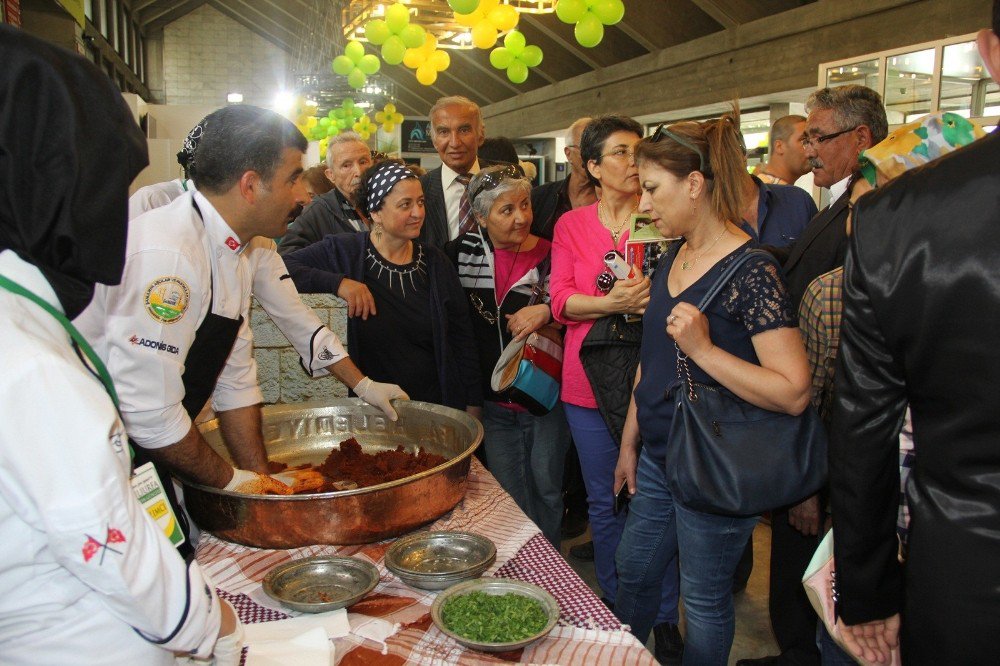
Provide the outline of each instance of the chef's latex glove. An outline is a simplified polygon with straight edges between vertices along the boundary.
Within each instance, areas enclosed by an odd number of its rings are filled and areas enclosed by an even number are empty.
[[[397,385],[377,382],[366,376],[353,389],[355,393],[367,403],[380,409],[394,422],[398,420],[398,416],[390,400],[399,399],[409,400],[409,396]]]
[[[220,635],[215,645],[213,653],[215,666],[239,666],[241,655],[244,644],[244,628],[231,604],[227,601],[220,598],[220,604],[223,615],[222,629],[227,629],[227,615],[231,616],[228,620],[233,623],[232,631],[224,635]]]
[[[292,488],[278,480],[269,476],[256,472],[234,468],[233,478],[222,490],[248,494],[262,495],[266,494],[287,495],[292,494]]]
[[[325,483],[326,479],[321,473],[311,468],[306,469],[289,470],[278,473],[272,475],[272,477],[286,484],[291,487],[294,494],[318,492]]]

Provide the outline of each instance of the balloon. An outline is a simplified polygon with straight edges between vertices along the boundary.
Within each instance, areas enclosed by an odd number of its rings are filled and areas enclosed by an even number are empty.
[[[591,6],[590,11],[605,25],[613,25],[621,21],[624,15],[625,9],[622,0],[599,0]]]
[[[356,68],[349,73],[347,80],[350,87],[357,89],[364,87],[367,82],[367,78],[363,72],[360,69]]]
[[[450,57],[448,53],[442,50],[434,50],[428,60],[428,62],[439,72],[444,72],[450,65]]]
[[[364,55],[365,51],[363,46],[359,41],[353,40],[346,45],[344,53],[353,63],[357,63]]]
[[[512,82],[517,84],[522,83],[528,78],[528,67],[520,60],[515,59],[507,69],[507,76]]]
[[[490,54],[490,62],[493,67],[497,69],[507,69],[514,60],[513,54],[507,49],[503,47],[499,47],[492,50]]]
[[[513,29],[517,24],[519,20],[519,14],[515,8],[509,5],[500,5],[489,13],[488,18],[498,31],[505,32]]]
[[[395,123],[391,122],[385,122],[382,126],[383,131],[388,133],[393,131],[395,127]]]
[[[346,76],[354,69],[355,65],[351,59],[345,55],[337,55],[332,62],[332,69],[335,74],[342,76]]]
[[[311,128],[317,125],[319,120],[313,117],[311,117],[307,119],[306,123],[307,127]]]
[[[380,19],[375,19],[368,21],[365,25],[365,34],[370,43],[377,45],[381,45],[391,34],[388,26],[384,20]]]
[[[323,127],[327,127],[329,126],[331,122],[330,118],[326,117],[324,117],[319,119],[318,124]]]
[[[596,46],[602,41],[604,33],[604,26],[594,13],[587,12],[581,20],[576,25],[574,31],[575,36],[578,43],[585,47],[591,48]]]
[[[391,115],[396,113],[396,108],[394,104],[392,103],[387,103],[384,108],[384,112]]]
[[[437,71],[433,66],[428,63],[425,63],[416,69],[416,77],[419,83],[426,86],[432,85],[437,80]]]
[[[448,0],[449,7],[457,14],[469,14],[475,11],[480,6],[480,0]]]
[[[339,134],[340,130],[335,124],[326,128],[326,136],[334,136]]]
[[[334,118],[339,120],[345,118],[345,113],[343,108],[339,108],[332,110]]]
[[[399,3],[395,3],[387,8],[385,14],[385,21],[390,31],[397,34],[402,31],[405,26],[409,23],[409,12],[406,6]]]
[[[415,69],[421,65],[426,59],[422,49],[410,48],[405,51],[403,60],[403,64],[408,68]]]
[[[345,98],[341,105],[345,112],[345,116],[348,113],[352,113],[355,106],[355,101],[351,98]]]
[[[516,57],[521,55],[526,45],[526,40],[522,32],[516,31],[512,31],[505,36],[504,41],[504,46]]]
[[[497,41],[497,32],[495,27],[487,20],[482,20],[473,26],[471,33],[473,43],[477,48],[484,49],[488,49],[493,47]]]
[[[585,0],[559,0],[556,6],[556,13],[558,18],[564,23],[573,24],[579,22],[588,11],[588,7]]]
[[[353,113],[354,111],[354,117],[359,119],[363,117],[365,115],[363,110],[359,107],[355,107]]]
[[[356,66],[366,75],[374,75],[380,68],[380,63],[377,57],[371,54],[365,54],[360,60]]]
[[[405,52],[405,46],[401,38],[396,35],[391,35],[381,47],[381,54],[383,59],[387,64],[396,65],[402,63]]]
[[[417,48],[423,45],[425,40],[425,32],[422,27],[414,24],[409,24],[398,34],[407,48]]]
[[[535,45],[529,45],[524,48],[519,58],[529,67],[537,67],[542,62],[543,54],[541,48]]]

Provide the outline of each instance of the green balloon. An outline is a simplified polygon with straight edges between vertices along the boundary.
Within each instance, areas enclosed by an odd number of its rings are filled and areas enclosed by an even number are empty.
[[[389,29],[385,21],[381,19],[373,19],[365,24],[365,35],[371,44],[381,45],[391,34]]]
[[[592,48],[598,45],[602,41],[604,33],[604,26],[594,13],[586,12],[583,18],[575,26],[574,32],[577,42],[584,47]]]
[[[323,117],[319,119],[319,125],[323,127],[327,127],[331,124],[331,119],[328,117]]]
[[[327,131],[327,136],[330,137],[338,135],[340,132],[340,128],[335,125],[331,125]]]
[[[480,0],[448,0],[448,4],[455,13],[468,15],[479,8]]]
[[[358,67],[365,75],[374,75],[380,68],[380,62],[376,55],[369,54],[365,54],[358,63]]]
[[[346,76],[354,69],[355,65],[351,59],[344,55],[338,55],[332,62],[332,69],[335,74],[342,76]]]
[[[542,62],[543,54],[541,48],[535,45],[528,45],[519,57],[528,67],[537,67]]]
[[[345,113],[343,108],[337,108],[331,111],[333,117],[338,120],[345,118]]]
[[[418,48],[423,45],[426,37],[424,29],[420,26],[413,24],[408,24],[401,32],[399,36],[407,48]]]
[[[359,119],[365,115],[364,110],[359,107],[355,107],[353,110],[353,115],[355,119]]]
[[[516,57],[521,55],[525,48],[526,44],[526,40],[523,33],[515,30],[508,33],[504,39],[504,46]]]
[[[624,15],[625,9],[622,0],[598,0],[590,7],[590,12],[594,14],[605,25],[613,25],[621,21]]]
[[[311,138],[316,139],[320,139],[327,136],[327,130],[318,125],[317,125],[310,129]]]
[[[343,117],[336,119],[336,124],[339,129],[345,129],[352,123]]]
[[[381,47],[382,59],[388,64],[393,65],[397,65],[401,63],[405,54],[405,46],[400,37],[396,35],[391,35]]]
[[[352,40],[345,46],[345,54],[355,65],[365,54],[364,46],[360,42]]]
[[[588,8],[586,0],[559,0],[556,6],[556,12],[557,16],[563,23],[574,24],[581,20],[583,16],[587,13]]]
[[[361,89],[367,82],[367,77],[359,68],[355,68],[350,73],[347,78],[349,86],[355,89]]]
[[[523,61],[515,59],[507,69],[507,75],[510,81],[516,84],[524,83],[528,76],[528,68]]]
[[[497,47],[491,51],[489,58],[492,66],[497,69],[507,69],[514,60],[514,56],[509,50],[504,47]]]
[[[385,21],[390,32],[398,35],[409,22],[409,12],[406,6],[399,3],[395,3],[386,9],[385,17]]]

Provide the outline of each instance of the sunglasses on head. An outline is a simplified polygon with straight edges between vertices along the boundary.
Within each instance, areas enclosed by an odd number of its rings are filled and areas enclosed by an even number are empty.
[[[665,136],[673,140],[677,143],[689,149],[697,154],[699,158],[699,172],[709,177],[710,173],[706,168],[704,156],[699,148],[698,148],[688,140],[681,136],[672,132],[667,128],[666,123],[661,123],[650,138],[650,142],[654,144],[659,142]]]
[[[489,191],[498,187],[504,179],[520,179],[524,178],[523,171],[519,165],[509,164],[500,169],[482,174],[474,190],[470,193],[469,198],[470,202],[474,200],[484,191]]]

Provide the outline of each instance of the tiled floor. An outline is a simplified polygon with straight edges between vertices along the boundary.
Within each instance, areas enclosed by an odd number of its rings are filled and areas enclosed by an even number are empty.
[[[739,659],[758,657],[777,653],[777,647],[770,632],[767,608],[767,596],[770,543],[770,526],[760,523],[754,533],[754,568],[747,589],[735,599],[737,618],[736,632],[729,662],[731,666]],[[600,595],[600,591],[595,578],[593,563],[579,561],[568,554],[570,546],[587,541],[589,537],[589,530],[581,536],[570,540],[564,540],[561,545],[561,552],[575,571]],[[646,646],[651,649],[653,645],[651,636]],[[682,632],[683,630],[683,608],[682,610]]]

